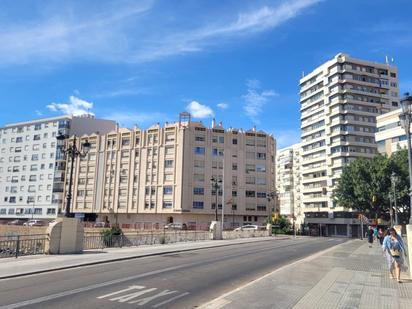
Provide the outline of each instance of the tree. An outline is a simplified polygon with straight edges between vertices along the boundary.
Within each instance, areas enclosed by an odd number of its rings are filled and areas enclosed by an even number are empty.
[[[360,211],[373,218],[389,218],[390,193],[392,195],[391,178],[392,171],[399,177],[396,184],[398,208],[400,213],[400,223],[407,217],[407,209],[409,209],[408,185],[409,183],[407,154],[405,150],[399,150],[389,158],[382,155],[378,155],[371,159],[360,158],[348,165],[344,167],[341,177],[335,190],[333,196],[337,204],[344,207]]]

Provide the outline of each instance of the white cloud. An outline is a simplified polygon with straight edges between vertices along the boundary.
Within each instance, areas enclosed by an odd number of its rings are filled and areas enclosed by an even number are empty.
[[[243,95],[242,97],[244,101],[243,109],[246,115],[254,122],[258,124],[260,122],[258,118],[259,114],[262,112],[264,105],[268,102],[269,98],[278,95],[275,91],[271,90],[265,90],[261,91],[259,90],[260,86],[260,82],[257,80],[250,80],[246,82],[248,87],[247,94]]]
[[[64,114],[68,114],[76,116],[87,114],[94,114],[90,111],[93,107],[93,103],[83,100],[74,96],[70,96],[69,101],[71,103],[52,103],[46,106],[49,110],[56,112],[59,112]]]
[[[211,108],[196,101],[191,101],[187,107],[188,112],[194,117],[197,118],[204,118],[213,117],[214,114],[212,109]]]
[[[17,22],[13,18],[8,22],[4,19],[0,20],[0,57],[2,65],[31,63],[35,61],[49,64],[81,60],[107,62],[132,62],[136,63],[158,60],[167,57],[203,51],[223,44],[237,38],[275,28],[297,16],[321,0],[294,0],[282,1],[279,5],[261,7],[239,13],[235,16],[210,16],[211,23],[206,23],[193,27],[180,23],[173,23],[167,18],[159,18],[159,12],[154,10],[153,1],[116,1],[111,3],[101,2],[94,6],[90,6],[85,2],[66,4],[67,8],[51,8],[46,5],[42,6],[43,15],[33,17],[24,21]],[[220,20],[219,24],[214,20]]]
[[[225,103],[221,102],[223,103],[219,103],[218,102],[217,107],[224,110],[228,108],[229,106],[229,104]]]
[[[35,114],[38,116],[43,116],[43,113],[39,110],[35,110]]]
[[[278,150],[292,145],[300,142],[301,137],[300,132],[298,129],[296,130],[280,130],[276,132],[276,130],[274,136],[276,140]]]
[[[139,112],[128,111],[124,111],[120,112],[116,112],[108,113],[101,118],[107,119],[111,119],[118,122],[120,126],[125,127],[132,127],[137,124],[139,127],[146,127],[154,124],[158,122],[163,122],[168,121],[168,117],[162,113]]]

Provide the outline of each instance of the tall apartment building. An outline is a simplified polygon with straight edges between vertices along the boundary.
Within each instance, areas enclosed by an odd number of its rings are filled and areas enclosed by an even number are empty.
[[[78,141],[79,145],[87,139],[93,147],[87,156],[76,162],[74,174],[73,199],[72,210],[77,217],[120,224],[124,227],[162,226],[167,223],[181,223],[191,227],[208,227],[215,216],[215,207],[219,208],[219,219],[224,205],[225,227],[247,224],[263,224],[270,214],[273,202],[267,200],[267,194],[274,191],[274,167],[275,141],[273,137],[261,131],[249,130],[225,129],[220,125],[215,125],[209,128],[198,122],[192,122],[188,119],[162,126],[158,124],[144,130],[138,128],[130,129],[119,129],[103,135],[92,135],[84,136]],[[210,181],[212,177],[222,180],[224,187],[218,193],[213,189]]]
[[[401,125],[400,121],[399,116],[402,112],[401,108],[395,110],[377,117],[377,131],[375,135],[375,138],[378,145],[378,152],[390,156],[394,152],[401,148],[403,149],[407,149],[407,140],[406,136],[405,131]]]
[[[295,223],[297,228],[304,222],[304,214],[301,205],[301,173],[300,169],[301,163],[301,157],[302,149],[299,143],[286,148],[276,151],[276,187],[277,189],[279,206],[281,215],[285,215],[291,218],[294,216],[296,221]]]
[[[47,219],[56,218],[62,200],[65,165],[65,157],[62,151],[63,143],[56,140],[58,132],[71,135],[89,134],[97,131],[103,133],[115,129],[116,125],[115,121],[95,119],[91,116],[74,117],[70,116],[61,116],[59,117],[47,118],[24,122],[9,124],[0,129],[0,218],[24,218]]]
[[[360,157],[370,158],[377,153],[377,145],[375,141],[376,117],[399,107],[398,73],[397,68],[388,64],[382,64],[353,58],[346,54],[340,53],[304,77],[300,81],[301,125],[302,161],[302,199],[305,215],[305,221],[308,225],[324,235],[351,235],[354,221],[352,214],[333,202],[332,193],[345,165]]]

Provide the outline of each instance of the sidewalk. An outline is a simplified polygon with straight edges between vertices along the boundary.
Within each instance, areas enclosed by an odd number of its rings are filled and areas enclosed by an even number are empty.
[[[276,237],[261,237],[226,240],[212,240],[192,242],[184,242],[169,244],[134,247],[111,248],[87,250],[82,254],[50,255],[43,255],[25,256],[17,258],[2,258],[0,261],[0,280],[3,279],[44,272],[105,263],[142,257],[202,249],[262,241],[267,241],[277,239],[288,239],[289,237],[278,236]]]
[[[352,240],[281,268],[257,280],[224,295],[200,307],[204,309],[213,309],[222,308],[226,309],[257,308],[261,309],[288,308],[306,309],[311,308],[405,308],[412,308],[412,281],[407,279],[408,275],[402,272],[403,283],[399,284],[395,280],[390,279],[385,260],[380,247],[375,243],[373,248],[369,248],[366,241]]]

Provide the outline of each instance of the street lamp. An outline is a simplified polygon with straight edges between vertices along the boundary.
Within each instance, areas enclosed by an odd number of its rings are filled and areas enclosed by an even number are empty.
[[[391,181],[393,193],[394,211],[395,225],[398,225],[398,221],[397,204],[396,187],[397,177],[395,173],[393,172],[392,171],[391,177]]]
[[[409,224],[412,224],[412,161],[411,138],[410,127],[412,120],[412,97],[409,93],[405,93],[405,97],[401,101],[402,112],[399,116],[400,121],[402,126],[405,131],[406,136],[407,140],[408,155],[409,169],[409,177],[410,185],[409,189],[410,203],[410,213]]]
[[[68,191],[66,196],[66,200],[65,217],[72,217],[70,209],[71,202],[72,196],[72,188],[73,178],[74,164],[76,157],[85,157],[90,150],[91,146],[87,139],[82,145],[82,149],[80,150],[77,149],[76,140],[76,135],[74,135],[73,142],[72,144],[67,146],[68,147],[62,151],[69,156],[71,163],[69,181]],[[56,139],[60,141],[66,140],[70,136],[59,133]]]
[[[214,189],[216,198],[215,203],[215,221],[218,221],[218,195],[220,187],[222,184],[222,180],[214,177],[213,177],[209,180],[211,181],[212,189]]]

